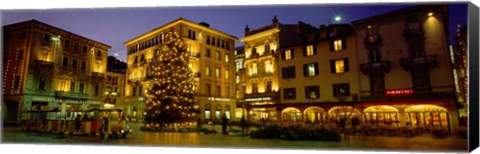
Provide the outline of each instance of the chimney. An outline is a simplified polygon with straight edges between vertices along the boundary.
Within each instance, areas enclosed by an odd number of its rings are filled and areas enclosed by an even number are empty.
[[[203,26],[208,27],[211,25],[207,24],[209,23],[203,22],[198,23]]]
[[[244,30],[246,34],[247,32],[251,31],[250,30],[247,24]]]
[[[279,23],[278,22],[278,20],[276,16],[274,16],[273,20],[272,18],[272,23],[275,24]]]

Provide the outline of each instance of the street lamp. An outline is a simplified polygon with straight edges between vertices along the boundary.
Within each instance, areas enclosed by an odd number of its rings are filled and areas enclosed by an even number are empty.
[[[341,16],[335,16],[334,20],[336,21],[334,22],[337,22],[341,21],[342,17],[341,19]]]

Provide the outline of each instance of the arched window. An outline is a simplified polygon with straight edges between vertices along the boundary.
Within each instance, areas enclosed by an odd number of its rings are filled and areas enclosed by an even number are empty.
[[[286,121],[295,122],[299,120],[302,120],[302,114],[299,109],[292,107],[287,107],[289,108],[284,109],[281,114],[283,121]]]
[[[305,119],[309,122],[316,123],[321,123],[325,121],[326,119],[326,114],[324,110],[322,108],[318,107],[307,107],[309,108],[305,109],[304,114]]]

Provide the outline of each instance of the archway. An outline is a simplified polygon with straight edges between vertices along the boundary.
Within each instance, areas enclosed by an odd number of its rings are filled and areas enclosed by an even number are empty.
[[[306,121],[313,123],[323,123],[326,119],[326,115],[325,111],[321,108],[320,107],[312,106],[313,107],[309,107],[304,110],[304,117]]]
[[[399,110],[396,108],[392,106],[386,105],[378,105],[376,106],[370,106],[365,109],[364,108],[364,112],[365,124],[369,125],[380,126],[399,126],[400,122],[399,117]]]
[[[430,127],[432,126],[447,127],[449,126],[448,117],[448,110],[443,107],[435,105],[427,104],[423,105],[414,105],[409,107],[405,109],[406,120],[407,126],[409,125],[415,127]]]
[[[334,123],[340,120],[341,119],[347,119],[358,118],[361,114],[361,112],[354,108],[350,106],[334,106],[336,107],[332,107],[328,112],[329,119],[332,124],[332,122]]]
[[[283,122],[284,121],[290,121],[295,122],[302,119],[302,114],[299,109],[292,107],[288,107],[283,110],[281,114]]]

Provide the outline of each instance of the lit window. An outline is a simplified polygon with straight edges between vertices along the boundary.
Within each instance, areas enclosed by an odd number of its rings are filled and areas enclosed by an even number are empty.
[[[66,91],[67,87],[66,88],[67,84],[66,86],[66,81],[62,80],[60,83],[60,91]]]
[[[287,50],[286,52],[285,50],[285,60],[287,60],[292,59],[291,50]]]
[[[205,72],[207,76],[210,76],[210,67],[206,67],[206,72]]]
[[[220,60],[220,52],[217,51],[215,57],[216,55],[216,59],[219,60]]]
[[[256,63],[252,63],[252,75],[256,75],[258,73],[257,68],[257,64]]]
[[[220,76],[220,68],[216,67],[218,68],[215,68],[215,77],[219,78]]]
[[[240,91],[238,90],[236,90],[236,98],[239,99],[240,97]]]
[[[229,62],[229,55],[227,54],[225,54],[225,62]]]
[[[314,55],[314,50],[313,45],[310,45],[306,47],[306,52],[307,56],[311,56]]]
[[[193,64],[191,63],[190,62],[188,66],[190,70],[193,70]]]
[[[243,67],[242,61],[238,61],[240,62],[236,62],[236,71],[238,71],[243,68],[242,65]]]
[[[335,40],[334,43],[334,51],[337,51],[342,50],[342,41],[340,40]]]
[[[237,75],[236,78],[236,82],[237,84],[240,83],[240,76]]]
[[[316,74],[315,69],[315,65],[313,64],[308,64],[308,76],[315,76]]]
[[[229,79],[229,70],[226,70],[225,73],[225,79]]]
[[[271,61],[266,61],[265,64],[265,72],[268,73],[272,73],[273,71],[272,65]]]
[[[335,60],[335,73],[341,73],[345,72],[345,64],[343,59],[339,60]]]

